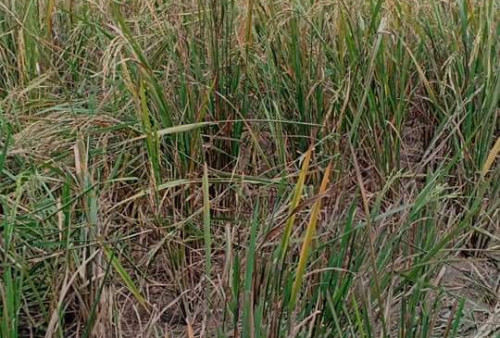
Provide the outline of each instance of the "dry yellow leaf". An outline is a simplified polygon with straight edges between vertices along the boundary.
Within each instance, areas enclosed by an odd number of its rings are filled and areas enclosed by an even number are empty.
[[[492,148],[489,153],[486,161],[483,167],[481,175],[484,177],[490,169],[494,162],[496,158],[496,157],[500,151],[500,137],[499,137]]]

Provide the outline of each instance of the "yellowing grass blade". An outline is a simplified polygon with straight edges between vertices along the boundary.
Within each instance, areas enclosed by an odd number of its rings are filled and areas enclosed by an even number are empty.
[[[300,255],[299,262],[292,290],[289,306],[291,310],[295,307],[298,293],[300,290],[307,263],[308,256],[313,238],[316,231],[316,227],[319,215],[321,209],[322,199],[318,198],[313,206],[310,218],[306,231]],[[331,168],[331,162],[326,169],[319,191],[319,196],[323,195],[326,190],[329,180]]]
[[[197,123],[194,123],[174,126],[159,130],[156,133],[158,137],[162,137],[167,135],[179,133],[189,131],[196,129],[201,128],[208,125],[213,125],[218,124],[215,122],[201,122]],[[122,142],[121,145],[148,138],[148,134],[146,134],[139,136]]]
[[[204,233],[206,265],[206,271],[207,277],[210,277],[211,269],[211,231],[210,204],[209,187],[208,172],[208,168],[206,162],[204,165],[204,171],[202,183],[203,197],[203,213]]]
[[[51,40],[52,40],[53,22],[53,17],[55,6],[55,0],[49,0],[47,6],[46,14],[47,28],[47,32],[50,39]]]
[[[292,199],[289,210],[290,214],[291,214],[286,224],[285,229],[280,248],[280,258],[282,262],[284,258],[287,250],[293,226],[295,219],[295,215],[294,211],[297,207],[301,199],[303,189],[310,162],[312,150],[311,146],[306,153],[304,159],[299,176]]]
[[[490,151],[486,161],[484,164],[481,174],[483,178],[484,177],[490,169],[500,151],[500,137],[499,137]]]

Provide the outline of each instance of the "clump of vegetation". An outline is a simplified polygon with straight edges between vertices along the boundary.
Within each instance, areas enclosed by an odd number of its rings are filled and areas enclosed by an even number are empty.
[[[0,3],[0,337],[370,337],[493,336],[499,332],[499,216],[500,168],[496,159],[499,152],[500,26],[499,1],[371,0],[213,0],[209,1],[117,0],[5,0]]]

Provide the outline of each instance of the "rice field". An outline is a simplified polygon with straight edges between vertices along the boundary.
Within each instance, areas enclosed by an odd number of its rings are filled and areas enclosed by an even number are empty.
[[[243,337],[496,337],[500,335],[500,103],[500,1],[491,0],[0,0],[0,338],[34,337]]]

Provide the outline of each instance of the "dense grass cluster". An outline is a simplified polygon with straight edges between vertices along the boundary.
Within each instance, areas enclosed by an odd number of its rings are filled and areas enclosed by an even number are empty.
[[[499,274],[499,240],[500,168],[496,160],[499,151],[500,37],[500,3],[495,0],[184,0],[0,0],[0,337],[11,337],[434,337],[494,336],[500,325]]]

